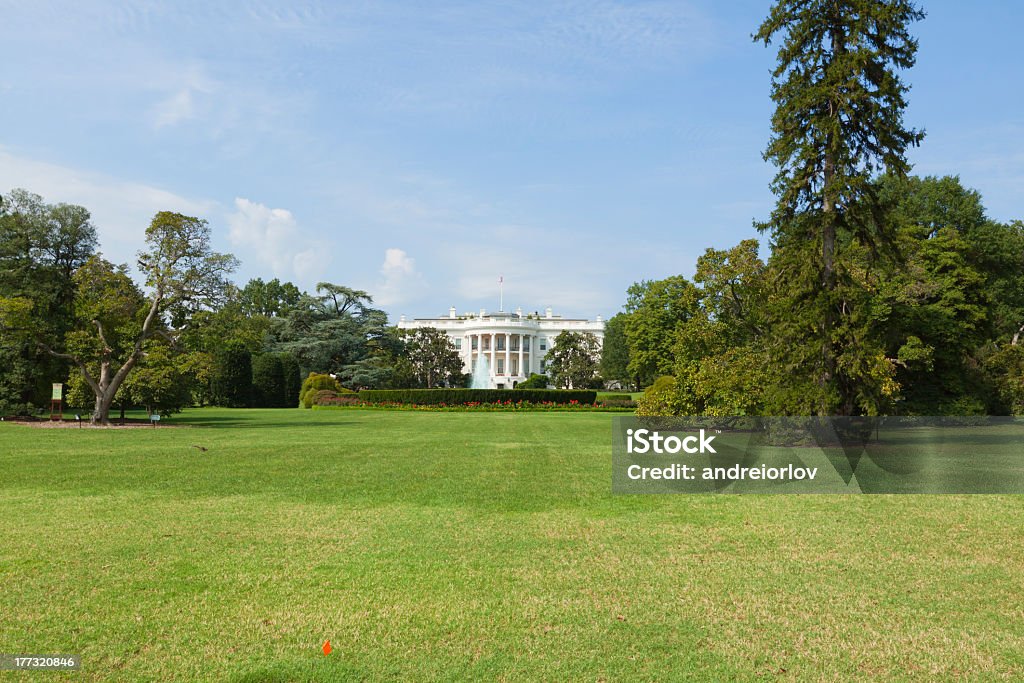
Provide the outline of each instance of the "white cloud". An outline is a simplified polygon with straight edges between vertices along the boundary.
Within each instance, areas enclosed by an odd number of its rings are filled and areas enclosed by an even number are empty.
[[[173,211],[204,218],[217,207],[216,201],[190,199],[166,190],[142,183],[125,181],[98,173],[20,157],[0,148],[0,194],[19,186],[42,196],[49,203],[65,202],[82,205],[89,209],[98,231],[101,249],[110,261],[134,263],[136,252],[143,246],[145,229],[158,211]]]
[[[305,282],[315,278],[321,272],[323,260],[317,257],[321,252],[316,245],[303,238],[294,215],[286,209],[272,208],[245,198],[235,198],[235,205],[237,210],[228,216],[229,238],[232,244],[250,254],[269,267],[275,277]]]
[[[154,126],[158,129],[176,125],[199,117],[199,105],[196,95],[207,95],[217,90],[217,84],[206,75],[205,68],[200,64],[190,64],[183,67],[174,68],[164,67],[167,72],[165,80],[171,83],[172,92],[153,108]]]
[[[388,306],[397,304],[410,300],[422,284],[422,278],[416,269],[414,260],[404,250],[396,248],[388,248],[385,252],[385,257],[380,270],[383,280],[376,289],[375,296],[375,302],[381,305]]]
[[[154,112],[156,117],[155,126],[159,128],[176,124],[195,117],[192,90],[184,88],[158,104]]]

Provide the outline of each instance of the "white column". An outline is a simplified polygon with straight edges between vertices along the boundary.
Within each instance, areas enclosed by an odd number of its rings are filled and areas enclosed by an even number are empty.
[[[521,376],[527,376],[524,367],[524,343],[525,335],[521,334],[519,335],[518,354],[518,374]]]
[[[496,373],[496,334],[491,332],[490,337],[490,370],[492,378]]]
[[[511,376],[511,369],[510,365],[511,355],[510,346],[511,334],[506,332],[505,335],[505,361],[504,368],[506,376]]]

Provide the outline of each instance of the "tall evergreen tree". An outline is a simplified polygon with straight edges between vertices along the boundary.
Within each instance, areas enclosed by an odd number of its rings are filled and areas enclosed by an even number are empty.
[[[791,333],[810,327],[818,332],[809,339],[781,339],[780,350],[815,345],[817,361],[809,366],[819,390],[815,410],[823,414],[854,411],[859,379],[848,370],[863,365],[847,357],[857,335],[850,323],[852,306],[865,298],[855,291],[847,296],[840,290],[849,284],[856,288],[856,278],[844,271],[844,245],[877,253],[878,247],[890,243],[891,231],[883,223],[884,208],[872,181],[881,171],[903,178],[910,169],[905,150],[920,143],[924,133],[904,127],[903,116],[908,88],[897,73],[914,65],[917,43],[908,32],[909,25],[925,16],[910,0],[778,0],[753,38],[768,45],[776,37],[782,39],[772,80],[772,98],[777,106],[772,118],[772,136],[764,156],[779,168],[771,187],[779,201],[769,220],[758,227],[773,234],[782,307],[788,317],[804,316],[807,323],[780,327]],[[806,373],[808,353],[797,353],[790,365]]]

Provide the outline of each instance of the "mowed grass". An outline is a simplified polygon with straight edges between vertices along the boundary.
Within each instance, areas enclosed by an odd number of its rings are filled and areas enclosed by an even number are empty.
[[[188,411],[168,422],[193,426],[113,430],[39,429],[0,422],[0,653],[81,653],[81,673],[0,675],[20,679],[296,681],[325,680],[782,680],[1022,679],[1024,669],[1024,499],[1014,496],[613,496],[610,491],[611,415],[578,413],[451,413],[206,409]],[[325,658],[319,647],[329,638],[335,651]]]

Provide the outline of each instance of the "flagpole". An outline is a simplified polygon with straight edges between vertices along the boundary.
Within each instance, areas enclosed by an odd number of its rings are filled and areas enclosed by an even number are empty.
[[[503,311],[503,275],[499,275],[499,311]]]

